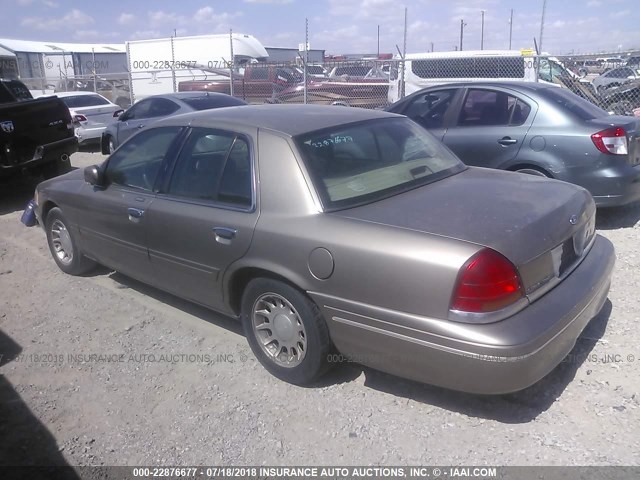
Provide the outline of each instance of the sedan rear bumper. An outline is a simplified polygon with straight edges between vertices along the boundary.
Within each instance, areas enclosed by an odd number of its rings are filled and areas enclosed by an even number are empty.
[[[584,182],[583,186],[591,192],[598,207],[613,207],[625,205],[640,200],[640,165],[632,166],[627,165],[623,167],[609,168],[596,171],[593,178]]]
[[[592,318],[600,311],[607,298],[615,259],[613,246],[607,239],[598,236],[590,252],[572,274],[555,288],[514,316],[492,324],[465,324],[427,318],[355,303],[310,292],[327,319],[332,339],[340,352],[351,360],[398,376],[462,391],[485,394],[499,394],[521,390],[540,380],[558,365],[572,349],[579,335]],[[441,333],[448,330],[447,336]]]

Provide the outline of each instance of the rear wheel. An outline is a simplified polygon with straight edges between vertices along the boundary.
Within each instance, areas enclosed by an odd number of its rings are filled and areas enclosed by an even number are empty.
[[[60,208],[56,207],[49,211],[46,217],[45,225],[48,244],[54,260],[60,269],[67,274],[76,275],[80,275],[89,271],[97,264],[83,255],[79,250],[73,234],[69,227],[69,223],[63,214]]]
[[[43,166],[41,171],[44,178],[47,179],[53,178],[57,176],[62,175],[71,171],[71,164],[69,159],[65,160],[59,159]]]
[[[312,383],[321,377],[328,368],[328,355],[331,349],[331,343],[327,326],[317,306],[301,292],[284,282],[267,278],[259,278],[251,281],[247,286],[242,298],[241,317],[246,337],[254,354],[260,362],[271,374],[289,383],[301,385]]]

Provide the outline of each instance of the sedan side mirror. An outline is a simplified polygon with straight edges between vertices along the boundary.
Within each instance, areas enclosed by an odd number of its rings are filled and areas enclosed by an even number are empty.
[[[124,109],[120,109],[115,111],[114,110],[113,116],[114,118],[118,118],[124,113]]]
[[[84,171],[84,178],[85,182],[95,186],[101,186],[103,183],[104,177],[102,172],[97,165],[93,165],[85,168]]]

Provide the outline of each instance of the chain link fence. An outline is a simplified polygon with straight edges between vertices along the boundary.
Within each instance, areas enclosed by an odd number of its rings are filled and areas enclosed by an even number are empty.
[[[426,87],[455,82],[500,81],[527,81],[553,83],[569,90],[608,112],[624,115],[633,115],[640,107],[640,64],[632,61],[584,66],[586,61],[567,57],[553,57],[507,52],[496,54],[464,52],[442,52],[421,55],[413,54],[404,59],[336,61],[304,65],[301,61],[281,63],[250,63],[232,68],[209,68],[194,65],[189,68],[162,69],[101,75],[61,75],[58,79],[22,78],[34,95],[72,91],[94,91],[125,109],[136,101],[151,95],[175,92],[198,91],[227,93],[253,104],[315,104],[382,109],[405,96]]]

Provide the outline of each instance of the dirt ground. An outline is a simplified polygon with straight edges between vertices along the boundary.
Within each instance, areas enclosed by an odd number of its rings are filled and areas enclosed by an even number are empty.
[[[18,220],[34,186],[26,184],[0,190],[0,446],[0,464],[83,465],[301,465],[417,464],[436,465],[640,465],[640,336],[638,329],[640,310],[640,254],[638,250],[640,205],[598,213],[598,232],[613,241],[618,256],[609,300],[600,314],[589,324],[569,358],[540,383],[518,394],[488,397],[464,394],[399,379],[351,363],[339,366],[318,385],[308,389],[288,385],[269,375],[254,359],[238,323],[102,268],[86,277],[73,277],[61,273],[50,256],[42,229],[24,227]],[[71,163],[81,167],[102,161],[100,154],[77,153]]]

